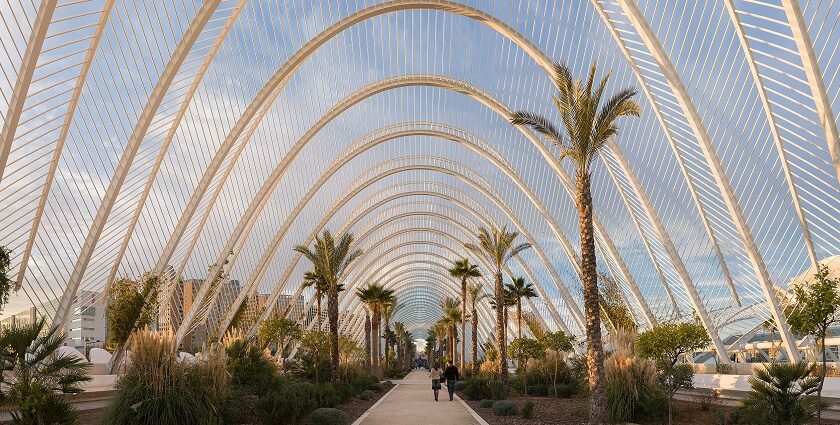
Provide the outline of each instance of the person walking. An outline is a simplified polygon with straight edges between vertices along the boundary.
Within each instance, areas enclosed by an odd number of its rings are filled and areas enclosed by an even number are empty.
[[[456,382],[459,380],[460,376],[458,368],[450,361],[447,362],[447,366],[443,373],[443,377],[446,381],[447,388],[449,396],[449,400],[452,401],[454,396]]]
[[[441,378],[443,371],[436,362],[431,370],[429,376],[432,381],[432,387],[434,394],[435,401],[438,401],[438,395],[441,388]]]

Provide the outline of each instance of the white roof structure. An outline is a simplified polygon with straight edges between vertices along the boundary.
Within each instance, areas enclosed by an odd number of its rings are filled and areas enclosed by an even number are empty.
[[[822,259],[840,254],[840,21],[840,1],[527,0],[363,0],[230,0],[140,1],[12,0],[1,5],[0,102],[0,245],[12,249],[12,277],[21,287],[7,311],[62,298],[54,319],[65,322],[78,290],[102,291],[116,278],[153,272],[166,276],[165,296],[176,296],[175,278],[207,280],[221,270],[240,284],[209,291],[214,302],[165,312],[181,338],[198,325],[222,333],[243,301],[262,296],[257,317],[272,315],[280,301],[304,319],[312,300],[312,289],[299,290],[306,265],[291,249],[323,229],[353,232],[365,253],[347,276],[347,295],[368,281],[381,280],[396,289],[402,305],[395,317],[418,336],[438,317],[437,301],[460,291],[446,271],[453,260],[467,255],[487,272],[487,266],[462,248],[482,225],[507,225],[535,246],[510,264],[509,273],[535,282],[541,295],[527,307],[546,327],[583,335],[573,168],[557,161],[555,148],[526,128],[512,127],[507,119],[512,110],[529,110],[557,119],[550,75],[554,61],[563,61],[582,76],[594,60],[612,75],[609,90],[638,87],[642,118],[620,120],[621,130],[596,162],[593,180],[599,270],[617,282],[639,328],[698,315],[721,353],[725,341],[750,332],[768,318],[785,324],[776,293]],[[343,331],[360,336],[365,316],[355,296],[342,296]],[[798,350],[785,326],[781,326],[789,355]],[[478,332],[489,336],[493,326],[482,321]]]

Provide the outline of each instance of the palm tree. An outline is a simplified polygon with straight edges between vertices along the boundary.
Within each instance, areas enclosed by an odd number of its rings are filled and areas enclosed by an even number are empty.
[[[466,330],[465,327],[467,315],[467,280],[470,278],[475,278],[483,276],[477,265],[471,264],[467,258],[464,258],[455,262],[452,268],[448,269],[451,276],[460,279],[461,285],[461,305],[462,309],[461,314],[461,333],[462,337],[461,342],[461,347],[460,370],[464,370],[464,362],[466,350],[465,343]]]
[[[358,289],[356,294],[362,302],[366,304],[371,314],[371,333],[372,346],[368,352],[370,357],[372,354],[372,365],[373,373],[377,378],[382,378],[382,372],[379,353],[380,353],[380,333],[381,319],[383,306],[391,302],[394,297],[392,290],[386,288],[382,285],[373,283],[369,283],[367,287]]]
[[[394,322],[394,331],[396,335],[396,344],[397,348],[395,351],[398,360],[404,362],[404,357],[405,355],[403,350],[404,346],[404,342],[403,338],[405,333],[405,327],[403,322]]]
[[[458,332],[457,328],[458,324],[462,323],[462,308],[460,300],[451,297],[447,297],[442,301],[440,306],[443,311],[443,315],[439,321],[443,323],[448,327],[449,341],[450,359],[454,365],[457,361],[457,348]]]
[[[509,327],[509,309],[516,305],[516,300],[514,296],[506,286],[503,290],[503,297],[504,301],[503,306],[503,323],[502,330],[505,336],[506,335]],[[496,301],[491,299],[489,303],[494,310],[496,309]]]
[[[468,290],[468,296],[471,307],[470,319],[471,317],[472,334],[471,339],[472,343],[471,347],[472,359],[472,363],[474,374],[478,372],[478,365],[477,356],[478,358],[477,327],[478,320],[477,311],[477,303],[483,299],[486,295],[483,291],[482,285],[479,283],[474,283]]]
[[[59,332],[57,327],[45,329],[45,319],[42,318],[30,324],[0,330],[0,363],[3,375],[0,396],[3,404],[17,407],[10,410],[12,422],[18,424],[74,423],[76,414],[68,399],[61,397],[59,393],[83,393],[81,384],[91,379],[87,374],[87,369],[90,365],[82,358],[60,354],[59,350],[67,336]]]
[[[637,91],[633,88],[623,89],[602,103],[602,99],[609,77],[609,73],[595,85],[597,64],[593,63],[586,82],[573,78],[570,70],[565,64],[557,63],[554,67],[554,81],[557,91],[553,98],[565,129],[565,135],[546,118],[534,113],[520,111],[513,114],[510,119],[512,125],[524,125],[541,134],[560,150],[559,159],[570,158],[576,168],[576,205],[579,215],[579,229],[581,248],[581,278],[583,286],[588,346],[588,359],[590,394],[590,422],[597,424],[606,423],[606,389],[603,363],[604,357],[601,334],[593,224],[593,207],[591,189],[591,164],[605,146],[607,140],[618,132],[617,118],[624,116],[640,117],[640,106],[633,99]]]
[[[514,244],[519,232],[508,232],[506,226],[500,229],[494,227],[491,231],[481,227],[477,236],[480,244],[465,244],[466,248],[480,255],[485,255],[495,268],[494,273],[495,283],[494,294],[498,305],[504,304],[504,291],[502,279],[502,267],[512,258],[521,252],[531,247],[530,243]],[[496,309],[497,321],[496,327],[497,341],[499,345],[499,355],[501,362],[500,379],[505,387],[508,381],[507,364],[507,355],[504,330],[504,313],[502,309]]]
[[[522,299],[524,298],[528,299],[538,297],[538,296],[532,283],[528,282],[527,283],[523,277],[518,277],[513,279],[512,283],[507,284],[506,288],[511,296],[515,299],[515,303],[517,310],[518,337],[522,339]]]
[[[432,350],[434,358],[437,358],[439,353],[441,354],[448,334],[446,324],[439,321],[432,325],[431,329],[430,329],[434,336],[438,346],[438,349],[433,348]],[[433,361],[430,366],[434,365]]]
[[[341,281],[348,266],[361,254],[360,250],[350,251],[353,240],[352,234],[346,234],[339,238],[337,243],[329,231],[325,230],[321,236],[316,238],[313,249],[302,246],[297,246],[293,249],[300,253],[313,263],[313,271],[323,282],[327,290],[330,342],[331,350],[330,359],[331,379],[338,382],[339,374],[338,321],[339,317],[338,304],[338,294],[341,289]]]
[[[309,271],[304,274],[303,281],[301,285],[302,288],[314,287],[315,291],[316,307],[316,313],[317,327],[320,332],[322,329],[322,299],[324,295],[328,290],[325,280],[313,271]]]
[[[365,318],[365,353],[364,362],[365,368],[368,374],[372,374],[371,355],[371,320],[370,316],[366,311]]]
[[[391,347],[390,343],[392,334],[390,326],[390,321],[393,315],[396,311],[396,298],[392,296],[390,300],[382,305],[382,316],[384,323],[384,330],[381,336],[385,342],[385,366],[390,367],[390,360],[389,351]]]

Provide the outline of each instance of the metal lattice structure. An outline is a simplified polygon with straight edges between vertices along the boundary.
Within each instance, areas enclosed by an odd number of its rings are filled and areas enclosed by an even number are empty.
[[[683,2],[678,0],[550,1],[349,0],[221,1],[12,0],[0,7],[3,78],[0,82],[0,245],[12,249],[12,277],[19,288],[7,311],[46,304],[52,322],[66,326],[75,309],[86,307],[80,292],[105,295],[114,279],[153,273],[162,277],[160,325],[174,332],[179,342],[200,327],[220,337],[244,307],[252,318],[249,333],[268,317],[284,314],[312,327],[313,290],[299,287],[306,265],[291,247],[309,243],[321,229],[354,233],[365,254],[350,269],[341,303],[343,333],[361,339],[365,310],[351,292],[368,281],[387,282],[402,301],[396,317],[420,336],[439,315],[438,301],[459,291],[445,269],[465,255],[489,274],[489,265],[462,248],[482,225],[507,225],[535,246],[510,264],[505,276],[524,276],[537,287],[540,297],[527,303],[528,314],[545,327],[583,335],[582,294],[572,168],[557,161],[556,149],[527,129],[509,125],[511,110],[527,109],[558,118],[550,100],[552,63],[559,59],[582,75],[593,61],[612,72],[611,88],[638,86],[643,117],[625,120],[595,165],[593,181],[596,244],[600,271],[614,280],[640,329],[697,316],[711,335],[715,352],[737,352],[767,319],[777,324],[788,357],[798,357],[800,347],[786,324],[783,302],[792,280],[840,254],[840,2],[783,0]],[[195,299],[209,302],[183,304],[188,280]],[[480,324],[481,338],[491,338],[492,327]],[[212,285],[217,275],[225,275],[226,284]],[[486,301],[478,313],[491,315]]]

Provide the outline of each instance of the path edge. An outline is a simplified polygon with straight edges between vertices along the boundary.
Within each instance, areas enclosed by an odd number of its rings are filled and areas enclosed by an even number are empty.
[[[489,425],[489,423],[485,420],[466,403],[463,399],[456,395],[456,397],[460,402],[466,409],[470,414],[478,423],[480,425]],[[352,425],[356,425],[355,423]]]
[[[389,396],[400,384],[395,384],[389,391],[378,400],[370,407],[357,419],[350,425],[360,425],[363,421],[369,414],[373,410]],[[489,425],[485,423],[481,425]]]

